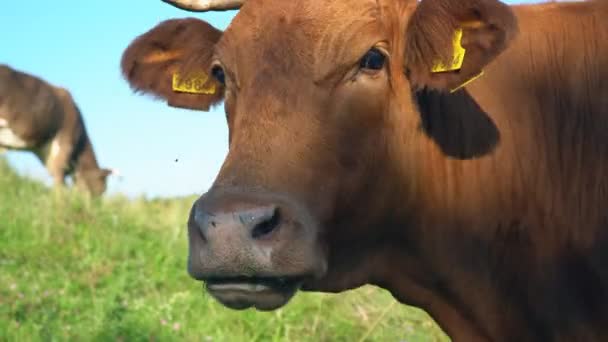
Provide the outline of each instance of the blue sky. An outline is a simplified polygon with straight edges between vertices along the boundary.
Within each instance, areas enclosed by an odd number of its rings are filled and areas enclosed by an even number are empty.
[[[211,112],[200,112],[171,108],[148,97],[133,94],[120,74],[119,65],[122,52],[134,38],[166,19],[194,16],[207,21],[219,29],[224,29],[237,12],[190,13],[174,8],[158,0],[82,1],[67,0],[46,0],[42,1],[11,1],[3,4],[0,16],[0,62],[43,78],[51,83],[70,89],[82,112],[99,161],[102,166],[118,168],[123,174],[122,178],[111,178],[108,193],[122,192],[130,196],[145,195],[154,197],[200,194],[210,186],[227,152],[227,129],[221,105]],[[21,152],[8,152],[8,160],[20,172],[51,184],[46,171],[33,154]]]

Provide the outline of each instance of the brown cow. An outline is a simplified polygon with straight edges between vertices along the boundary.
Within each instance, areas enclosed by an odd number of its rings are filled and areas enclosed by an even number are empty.
[[[36,154],[53,178],[55,185],[62,187],[65,183],[65,177],[73,173],[76,187],[97,196],[105,192],[107,178],[113,171],[99,167],[79,109],[68,90],[54,86],[39,78],[15,69],[7,65],[0,65],[0,146],[6,149],[30,151]]]
[[[225,98],[230,150],[212,188],[194,204],[189,221],[189,274],[205,282],[210,293],[229,308],[270,310],[283,306],[297,290],[339,292],[372,283],[390,291],[399,301],[424,308],[455,341],[608,341],[608,20],[607,1],[509,6],[495,0],[289,0],[251,0],[245,3],[224,33],[195,18],[167,20],[132,42],[121,59],[124,75],[134,89],[165,99],[173,106],[203,109]],[[465,53],[462,65],[450,64],[453,37],[460,37]],[[172,90],[172,73],[177,73],[176,90]],[[445,63],[448,72],[434,69]]]

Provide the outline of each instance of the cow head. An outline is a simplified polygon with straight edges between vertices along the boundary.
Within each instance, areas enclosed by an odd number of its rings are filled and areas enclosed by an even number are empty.
[[[89,170],[83,170],[79,171],[74,174],[74,181],[76,188],[89,193],[94,196],[99,196],[103,194],[106,190],[107,186],[107,177],[113,174],[118,174],[115,170],[110,169],[98,168],[94,168]]]
[[[189,237],[188,274],[206,282],[208,291],[227,307],[269,310],[283,306],[298,289],[337,292],[367,284],[385,284],[398,255],[416,253],[410,228],[415,222],[417,185],[415,152],[424,138],[419,134],[420,120],[411,93],[425,88],[447,93],[480,73],[506,47],[516,31],[516,20],[507,6],[495,0],[354,0],[332,1],[304,0],[249,0],[223,33],[203,21],[191,18],[164,21],[132,42],[122,57],[122,71],[133,89],[167,100],[171,106],[203,110],[224,100],[229,134],[229,152],[212,187],[193,206],[188,223]],[[457,29],[462,29],[462,46],[468,51],[460,70],[433,73],[433,65],[450,60],[453,53],[452,40]],[[186,92],[171,88],[189,82],[199,84]]]

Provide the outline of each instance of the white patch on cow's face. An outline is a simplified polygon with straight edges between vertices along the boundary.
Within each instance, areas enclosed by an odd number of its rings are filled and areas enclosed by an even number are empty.
[[[2,125],[3,122],[0,122],[0,145],[7,148],[20,149],[28,148],[28,144],[22,139],[18,136],[9,128],[7,124],[6,125]],[[6,124],[6,120],[2,119],[3,120]]]

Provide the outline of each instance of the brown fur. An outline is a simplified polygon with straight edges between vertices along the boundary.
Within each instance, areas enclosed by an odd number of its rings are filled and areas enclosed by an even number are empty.
[[[414,87],[430,87],[438,89],[453,88],[461,84],[469,78],[478,74],[490,62],[505,49],[517,33],[517,24],[507,5],[493,0],[465,0],[457,1],[435,0],[423,0],[417,7],[408,24],[406,39],[405,58],[406,70]],[[453,49],[451,39],[455,28],[464,27],[462,46],[466,49],[466,60],[459,72],[450,72],[446,75],[437,76],[430,73],[433,62],[437,60],[445,61],[451,59]],[[468,27],[464,26],[472,23],[476,26]]]
[[[184,73],[183,78],[203,68],[203,72],[209,72],[208,68],[213,50],[208,49],[208,46],[215,44],[221,36],[221,32],[204,22],[193,18],[184,19],[168,20],[159,24],[153,29],[137,38],[124,53],[121,61],[122,73],[134,90],[152,94],[159,98],[166,99],[171,106],[202,110],[208,110],[210,106],[222,100],[222,87],[210,77],[208,82],[213,82],[218,90],[212,95],[204,95],[173,92],[171,85],[172,73],[177,72]]]
[[[287,218],[318,234],[324,252],[315,256],[328,264],[323,277],[306,280],[304,290],[337,292],[371,283],[390,290],[398,300],[426,309],[454,341],[600,341],[608,339],[608,113],[608,8],[606,1],[533,5],[507,7],[495,1],[424,0],[418,5],[413,2],[346,0],[340,2],[249,0],[216,45],[208,44],[232,75],[226,106],[231,137],[230,151],[212,189],[195,204],[192,214],[254,205],[257,194],[281,194],[286,198],[273,202],[286,210]],[[215,246],[225,258],[217,258],[202,242],[200,222],[190,220],[191,253],[210,252],[208,260],[191,261],[191,274],[202,280],[212,272],[256,269],[254,261],[244,264],[226,260],[247,260],[248,242],[232,249],[221,244]],[[463,39],[468,53],[462,73],[431,75],[428,71],[435,57],[445,56],[455,25],[473,21],[476,26],[466,29]],[[300,272],[308,248],[305,240],[283,240],[276,233],[276,268],[263,270],[279,276]],[[386,70],[372,76],[354,76],[350,72],[367,49],[380,40],[386,42],[390,56]],[[482,68],[486,75],[453,94],[445,91]],[[300,219],[301,210],[315,219]],[[220,195],[228,188],[238,195]]]
[[[46,167],[56,186],[65,186],[65,177],[74,174],[77,187],[89,192],[94,195],[101,195],[106,189],[106,177],[111,174],[110,170],[100,168],[98,163],[80,111],[69,91],[63,88],[54,86],[35,76],[14,69],[6,65],[0,65],[0,117],[8,122],[8,127],[28,145],[22,149],[35,153],[40,160]],[[56,156],[51,156],[54,142],[60,149]],[[14,146],[3,146],[10,149]]]

